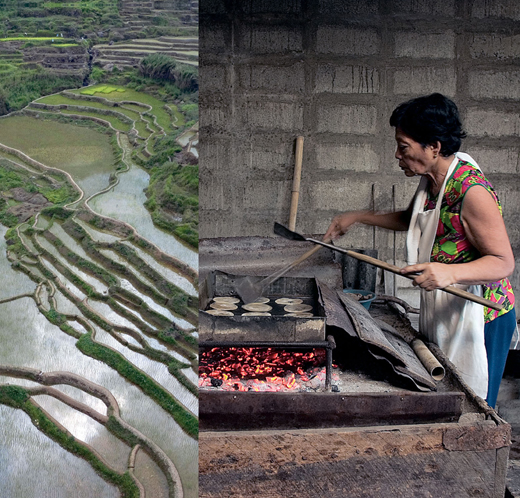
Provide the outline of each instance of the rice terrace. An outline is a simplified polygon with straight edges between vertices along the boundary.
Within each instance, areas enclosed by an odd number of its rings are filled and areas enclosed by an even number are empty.
[[[161,2],[171,21],[165,26],[151,3],[88,0],[80,2],[3,2],[0,24],[4,31],[0,46],[0,265],[3,282],[0,292],[0,477],[4,496],[142,497],[197,497],[198,394],[197,389],[198,139],[197,71],[193,45],[196,35],[194,8],[190,1]],[[136,36],[166,46],[177,35],[187,49],[176,60],[174,50],[139,49],[132,53]],[[117,43],[130,45],[130,55],[118,63],[107,49]],[[96,62],[102,49],[106,58]],[[40,11],[49,13],[43,20]]]

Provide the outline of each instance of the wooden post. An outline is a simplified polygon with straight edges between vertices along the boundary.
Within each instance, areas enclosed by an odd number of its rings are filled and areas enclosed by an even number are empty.
[[[295,231],[297,213],[299,197],[302,164],[303,152],[303,148],[304,136],[298,136],[296,140],[295,163],[292,190],[291,202],[289,218],[289,230]]]

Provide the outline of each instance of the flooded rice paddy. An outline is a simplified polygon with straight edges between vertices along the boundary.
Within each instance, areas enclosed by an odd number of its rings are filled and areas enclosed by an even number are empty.
[[[117,171],[109,136],[88,128],[25,116],[0,118],[0,143],[19,150],[44,165],[66,171],[84,194],[81,200],[65,210],[66,217],[38,216],[21,225],[8,246],[5,238],[7,229],[0,225],[0,340],[0,396],[7,385],[23,387],[54,429],[82,445],[115,476],[130,472],[144,488],[148,497],[174,496],[196,498],[198,449],[196,431],[198,404],[196,393],[196,289],[186,272],[165,265],[161,253],[172,256],[196,272],[198,257],[196,251],[154,226],[144,204],[149,175],[126,157],[124,170]],[[121,489],[97,473],[86,457],[82,458],[58,443],[59,436],[50,437],[31,420],[27,401],[15,408],[0,402],[0,479],[3,495],[11,497],[120,497]],[[130,224],[137,234],[159,249],[151,253],[121,234],[116,225],[100,227],[99,217],[89,222],[76,216],[82,211]],[[139,262],[132,265],[125,255],[105,245],[121,243],[133,250]],[[161,281],[153,280],[147,267],[162,275]],[[127,428],[122,432],[114,429],[113,421]],[[128,141],[119,137],[120,146],[128,148]],[[117,175],[118,184],[106,189]]]

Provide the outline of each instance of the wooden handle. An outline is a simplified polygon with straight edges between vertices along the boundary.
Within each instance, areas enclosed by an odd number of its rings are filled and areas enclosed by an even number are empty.
[[[315,245],[312,249],[308,251],[287,266],[267,277],[261,282],[261,286],[264,287],[268,285],[276,280],[285,274],[293,268],[308,258],[321,249],[322,245]],[[330,242],[330,238],[324,242],[328,243]]]
[[[458,288],[451,286],[450,286],[440,289],[451,294],[499,311],[503,309],[502,305]],[[413,276],[404,275],[400,273],[400,268],[396,266],[366,255],[361,254],[354,251],[347,250],[343,250],[347,255],[381,268],[409,279],[413,279]]]
[[[296,220],[299,198],[300,185],[302,166],[304,136],[298,136],[296,140],[295,163],[292,190],[291,201],[288,226],[291,231],[295,231]]]

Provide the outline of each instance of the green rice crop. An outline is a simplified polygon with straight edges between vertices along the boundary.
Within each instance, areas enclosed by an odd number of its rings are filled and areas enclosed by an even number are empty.
[[[0,42],[17,41],[50,41],[54,40],[54,42],[60,43],[71,42],[74,40],[73,39],[57,37],[25,37],[19,36],[21,37],[14,37],[0,38]]]
[[[114,155],[108,134],[102,134],[89,128],[48,120],[37,119],[26,116],[14,116],[0,119],[0,134],[3,144],[20,150],[34,159],[44,164],[64,170],[74,175],[78,180],[94,172],[99,173],[107,173],[113,171]]]
[[[122,121],[116,117],[111,115],[98,114],[94,112],[74,110],[63,109],[59,111],[64,114],[73,114],[77,115],[88,116],[98,118],[107,121],[117,130],[125,132],[129,132],[131,128],[131,124]]]
[[[138,132],[140,137],[146,138],[149,137],[150,133],[146,128],[146,123],[140,120],[139,119],[137,122],[136,120],[135,126]]]
[[[125,92],[125,89],[121,87],[118,87],[106,85],[95,85],[97,86],[87,88],[87,89],[81,91],[80,93],[86,95],[93,95],[96,93],[109,94],[115,92]]]
[[[44,96],[34,102],[52,105],[71,105],[89,107],[99,109],[111,110],[125,115],[134,120],[139,120],[139,113],[119,106],[117,107],[107,105],[101,102],[79,99],[70,98],[62,94],[53,94],[55,95]]]
[[[170,110],[174,118],[174,122],[173,120],[174,125],[179,127],[184,125],[185,124],[185,120],[183,115],[179,110],[177,106],[173,104],[168,104],[167,106]]]
[[[96,85],[83,90],[75,90],[76,93],[91,95],[96,95],[118,102],[126,100],[140,102],[150,105],[152,108],[152,112],[157,118],[158,124],[166,130],[171,129],[171,119],[168,113],[164,108],[165,103],[145,93],[140,92],[127,88],[118,86]],[[107,94],[107,88],[112,90]]]

